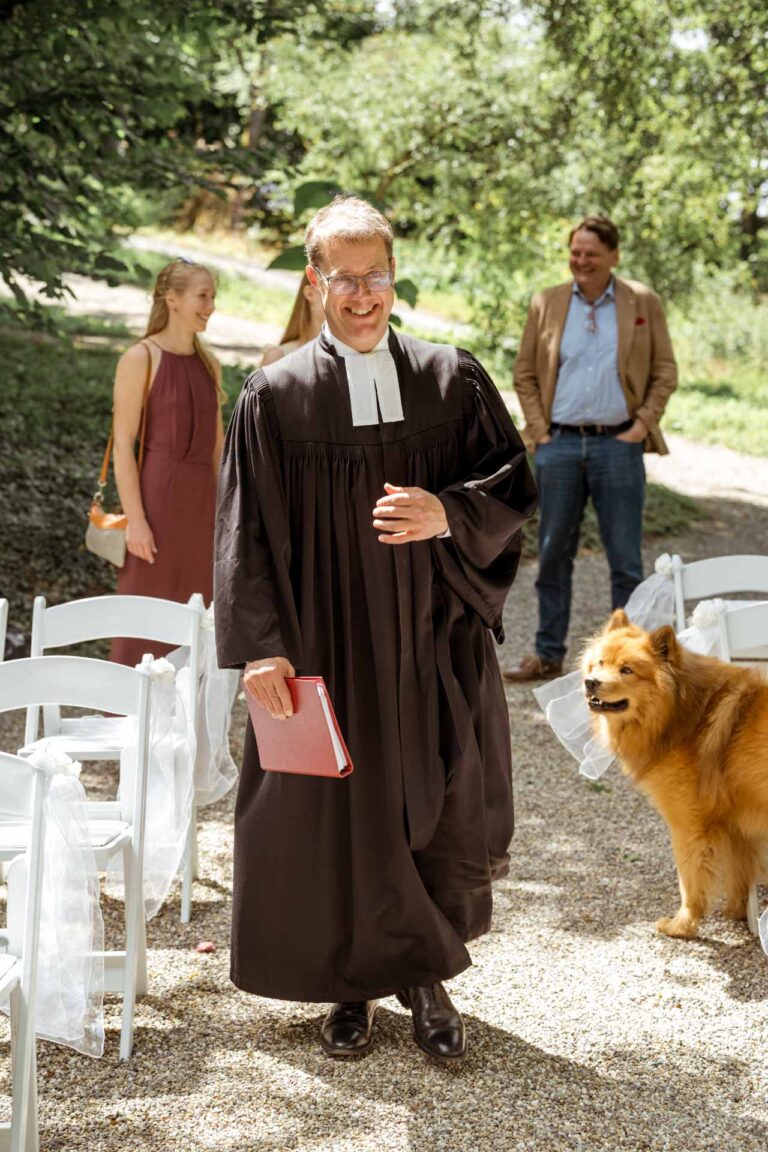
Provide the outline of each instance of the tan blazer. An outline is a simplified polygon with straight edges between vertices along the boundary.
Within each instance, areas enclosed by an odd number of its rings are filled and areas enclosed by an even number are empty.
[[[657,295],[642,283],[615,278],[615,293],[618,336],[618,371],[631,418],[640,417],[649,429],[645,449],[665,454],[668,450],[659,427],[659,421],[670,396],[677,386],[677,367],[662,306]],[[529,451],[548,430],[559,369],[560,344],[572,295],[572,281],[546,290],[534,296],[531,303],[515,366],[514,381],[526,421],[523,435]]]

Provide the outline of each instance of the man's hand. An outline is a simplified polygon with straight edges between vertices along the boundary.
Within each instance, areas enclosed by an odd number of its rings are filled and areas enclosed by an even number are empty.
[[[291,697],[285,678],[295,676],[295,669],[285,657],[274,657],[247,663],[244,671],[243,682],[246,691],[275,718],[285,719],[293,715],[293,709]]]
[[[378,541],[390,544],[401,544],[427,540],[446,532],[448,528],[448,522],[443,505],[436,496],[418,487],[399,487],[385,482],[385,495],[378,500],[373,512],[373,527],[384,531],[384,535],[378,535]]]
[[[536,447],[543,445],[550,442],[552,438],[550,434],[546,433],[537,440],[535,446]]]
[[[645,440],[648,434],[648,429],[643,420],[636,417],[631,427],[626,431],[616,436],[615,439],[621,441],[629,443],[639,443]]]

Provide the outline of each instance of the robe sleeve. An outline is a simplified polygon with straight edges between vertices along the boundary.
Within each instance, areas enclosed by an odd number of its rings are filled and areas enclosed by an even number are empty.
[[[499,642],[503,642],[502,613],[505,600],[517,572],[521,550],[521,527],[534,513],[537,501],[536,486],[527,462],[525,448],[503,401],[495,386],[477,360],[467,352],[459,349],[459,367],[462,378],[464,409],[464,438],[460,457],[461,479],[437,494],[445,508],[451,537],[432,541],[435,568],[444,581],[463,601],[477,612]]]
[[[247,380],[230,421],[223,452],[219,481],[216,526],[214,580],[214,605],[218,662],[221,668],[242,667],[248,662],[276,656],[286,657],[298,671],[302,658],[298,618],[290,580],[291,545],[284,486],[282,480],[280,431],[268,383],[262,371]]]

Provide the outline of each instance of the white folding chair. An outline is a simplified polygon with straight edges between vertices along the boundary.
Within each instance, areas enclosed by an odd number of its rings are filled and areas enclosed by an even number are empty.
[[[729,662],[735,658],[749,659],[755,651],[765,651],[768,646],[768,601],[732,608],[718,619],[720,658]],[[747,911],[748,924],[753,934],[758,935],[758,912],[757,889],[755,885],[750,892],[748,900]]]
[[[137,753],[135,774],[130,786],[121,787],[121,800],[87,804],[92,847],[98,868],[103,871],[114,856],[121,855],[125,888],[125,951],[105,952],[105,991],[123,994],[120,1049],[120,1059],[127,1060],[132,1050],[135,996],[146,991],[146,955],[142,887],[149,739],[150,677],[146,671],[97,660],[68,656],[20,659],[0,666],[0,712],[18,709],[35,710],[64,706],[94,709],[133,718]],[[0,860],[10,860],[26,848],[10,825],[0,828]]]
[[[768,556],[754,555],[732,555],[683,563],[680,557],[673,557],[673,577],[675,596],[676,632],[686,628],[685,603],[735,594],[752,593],[768,595]],[[741,659],[766,659],[768,651],[753,644],[740,655]]]
[[[33,610],[31,656],[46,656],[51,650],[93,640],[118,637],[140,638],[175,647],[188,646],[190,675],[187,707],[190,724],[196,732],[202,625],[205,609],[202,595],[193,595],[189,604],[149,597],[116,595],[85,599],[48,607],[43,596],[36,597]],[[73,759],[84,761],[118,760],[124,743],[124,726],[120,718],[104,718],[96,725],[93,718],[62,718],[58,706],[44,708],[43,733],[45,738],[51,739]],[[181,921],[188,924],[191,914],[192,881],[197,874],[196,812],[193,800],[183,862],[181,908]],[[28,715],[26,742],[32,743],[39,735],[39,715],[32,709]]]
[[[12,1067],[12,1107],[10,1124],[0,1125],[0,1152],[39,1152],[37,1113],[35,1034],[35,1005],[42,892],[45,801],[50,782],[48,775],[19,757],[0,752],[0,820],[23,825],[27,833],[25,855],[16,857],[8,868],[7,927],[0,936],[0,997],[4,1000],[10,994]]]

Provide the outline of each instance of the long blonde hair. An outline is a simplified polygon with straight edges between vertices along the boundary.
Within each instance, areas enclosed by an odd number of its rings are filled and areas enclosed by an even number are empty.
[[[215,282],[215,278],[209,269],[204,265],[181,258],[177,258],[162,268],[157,276],[153,290],[152,304],[144,336],[146,338],[166,328],[170,318],[166,295],[170,290],[180,294],[186,291],[194,274],[203,271]],[[226,395],[219,381],[218,362],[210,350],[195,333],[193,339],[194,348],[212,379],[220,402],[226,401]]]
[[[312,323],[312,314],[311,305],[305,294],[305,288],[310,286],[305,272],[302,277],[288,322],[279,342],[279,346],[297,340],[302,342],[306,340],[307,331],[311,329]]]

